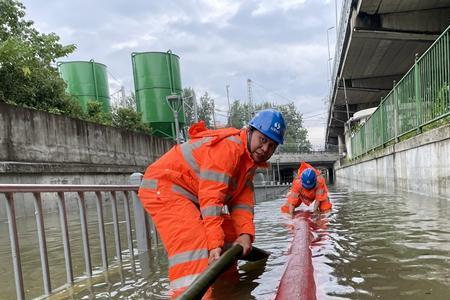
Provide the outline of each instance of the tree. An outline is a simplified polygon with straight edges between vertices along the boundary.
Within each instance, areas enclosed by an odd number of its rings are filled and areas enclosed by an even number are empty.
[[[273,108],[279,110],[283,114],[287,127],[284,144],[278,148],[278,151],[283,152],[307,152],[311,151],[312,146],[310,142],[307,138],[307,129],[303,127],[302,115],[297,110],[293,102],[283,105],[272,105],[271,103],[267,102],[255,105],[255,107],[251,109],[247,103],[241,104],[238,99],[231,104],[229,123],[233,127],[240,128],[249,123],[248,116],[262,109]]]
[[[42,34],[33,28],[33,22],[25,19],[25,6],[19,2],[12,0],[1,0],[0,6],[0,101],[60,113],[68,113],[73,116],[80,117],[81,111],[78,106],[65,92],[65,83],[59,76],[55,65],[56,59],[66,56],[74,51],[76,47],[72,45],[63,46],[59,42],[59,37],[55,34]]]
[[[248,124],[249,120],[248,118],[251,114],[249,105],[247,103],[241,104],[242,103],[238,100],[234,100],[234,101],[231,106],[229,114],[228,124],[232,127],[237,128],[241,128]]]
[[[200,104],[198,110],[199,116],[199,120],[203,120],[208,128],[213,128],[214,125],[212,121],[213,117],[212,115],[214,112],[213,100],[206,91],[203,96],[200,97]]]
[[[282,113],[284,118],[287,125],[287,129],[285,135],[285,146],[280,148],[280,151],[285,152],[311,152],[312,146],[310,142],[307,138],[307,129],[303,127],[303,123],[302,116],[297,110],[294,103],[290,102],[289,104],[283,105],[276,105],[276,108]]]
[[[111,126],[112,124],[112,114],[109,112],[104,112],[103,109],[103,105],[101,102],[95,101],[88,101],[87,106],[87,110],[85,115],[85,119],[92,122],[98,123],[104,125]]]
[[[185,122],[186,126],[190,126],[191,125],[195,122],[194,109],[194,101],[196,101],[196,98],[195,91],[190,87],[183,89],[183,95],[182,93],[183,99],[183,106],[184,110]]]
[[[141,132],[150,134],[152,129],[142,122],[142,117],[141,113],[137,112],[132,108],[126,107],[120,107],[113,110],[112,115],[112,125],[119,128],[123,128],[129,130]]]

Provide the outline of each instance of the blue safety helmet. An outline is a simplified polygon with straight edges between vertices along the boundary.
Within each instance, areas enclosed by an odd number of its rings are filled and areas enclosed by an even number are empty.
[[[311,189],[315,187],[317,180],[317,176],[314,170],[310,168],[308,168],[304,170],[301,175],[302,186],[306,189]]]
[[[285,129],[286,129],[285,122],[282,115],[279,111],[272,109],[265,109],[260,111],[250,120],[249,125],[274,141],[278,144],[283,144]]]

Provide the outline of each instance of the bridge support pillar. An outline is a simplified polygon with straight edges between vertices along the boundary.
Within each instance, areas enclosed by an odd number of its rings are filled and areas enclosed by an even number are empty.
[[[328,182],[329,184],[333,184],[335,180],[334,168],[328,168]]]
[[[338,138],[338,149],[339,157],[343,157],[343,153],[345,152],[345,142],[344,137],[343,135],[339,135]]]

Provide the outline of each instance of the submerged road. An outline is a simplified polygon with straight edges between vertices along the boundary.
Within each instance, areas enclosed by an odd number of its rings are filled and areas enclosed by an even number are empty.
[[[311,250],[317,299],[448,299],[450,292],[450,200],[379,190],[369,187],[339,185],[330,188],[334,208],[332,213],[310,217],[312,239]],[[292,221],[278,211],[284,200],[276,197],[258,203],[255,212],[257,235],[255,245],[272,253],[267,262],[251,263],[239,263],[239,276],[227,278],[215,286],[216,299],[274,299],[289,256],[289,250],[293,237],[291,230]],[[52,297],[52,299],[143,299],[168,299],[167,259],[160,243],[149,255],[137,257],[134,263],[126,255],[123,265],[114,268],[106,274],[97,272],[91,280],[81,282],[63,293]],[[27,299],[41,295],[40,264],[33,217],[30,222],[24,221],[19,222],[23,266]],[[52,280],[56,285],[64,283],[65,271],[57,216],[46,219],[47,234]],[[15,299],[12,269],[10,263],[10,249],[6,223],[0,223],[0,253],[2,260],[0,267],[0,299]],[[81,236],[72,233],[71,238],[76,276],[82,275],[84,266],[81,245]],[[100,266],[99,245],[95,244],[97,223],[93,221],[89,226],[92,243],[93,263]],[[75,215],[69,222],[75,233],[79,225]],[[106,225],[107,234],[112,234],[112,225]],[[112,244],[109,253],[115,253]]]

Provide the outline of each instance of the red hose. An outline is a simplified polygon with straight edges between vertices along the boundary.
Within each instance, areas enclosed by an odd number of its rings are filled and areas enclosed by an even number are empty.
[[[294,238],[291,247],[291,254],[287,266],[280,283],[275,300],[316,300],[316,288],[314,279],[311,248],[310,250],[311,238],[310,228],[306,218],[305,213],[301,214],[297,214],[293,220],[294,230]]]

